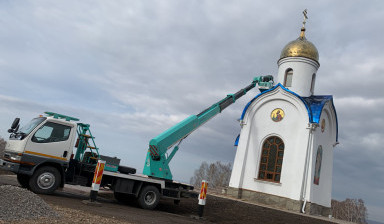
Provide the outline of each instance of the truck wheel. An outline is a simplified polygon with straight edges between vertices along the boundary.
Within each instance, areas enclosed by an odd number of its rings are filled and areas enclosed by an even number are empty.
[[[22,188],[29,188],[29,181],[30,177],[28,175],[22,174],[17,174],[17,178],[18,182]]]
[[[160,199],[160,195],[159,191],[155,186],[149,185],[147,186],[145,186],[141,191],[138,198],[138,203],[141,208],[146,209],[152,210],[153,209],[158,205]]]
[[[118,169],[119,172],[125,174],[134,174],[136,173],[136,169],[134,168],[123,166],[119,166]]]
[[[31,190],[35,193],[42,194],[50,194],[54,192],[59,186],[61,181],[61,177],[60,173],[56,168],[49,166],[45,166],[37,169],[31,177],[29,181],[29,185]]]

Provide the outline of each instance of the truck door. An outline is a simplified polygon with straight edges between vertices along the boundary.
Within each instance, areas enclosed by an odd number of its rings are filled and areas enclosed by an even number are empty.
[[[25,153],[42,157],[46,157],[50,158],[63,160],[67,161],[69,159],[71,151],[70,149],[71,145],[71,141],[70,134],[73,127],[48,121],[43,125],[39,129],[35,131],[28,141],[25,148]]]

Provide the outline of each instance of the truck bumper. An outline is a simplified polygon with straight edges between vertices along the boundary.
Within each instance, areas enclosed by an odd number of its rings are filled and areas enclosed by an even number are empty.
[[[0,159],[0,169],[13,172],[15,173],[19,173],[20,168],[20,164],[7,161]]]

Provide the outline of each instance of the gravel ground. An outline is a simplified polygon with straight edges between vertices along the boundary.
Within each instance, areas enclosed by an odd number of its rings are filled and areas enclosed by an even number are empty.
[[[130,222],[123,221],[115,218],[116,217],[104,217],[93,214],[85,213],[84,211],[61,207],[53,204],[49,205],[42,198],[30,191],[16,186],[8,185],[2,185],[0,188],[0,224],[26,224],[24,223],[33,224],[49,224],[53,223],[58,224],[68,224],[69,219],[71,223],[77,223],[92,224],[96,223],[101,224],[113,223],[120,224],[130,224]]]
[[[61,207],[52,205],[52,207],[59,215],[55,217],[49,218],[45,217],[37,219],[29,219],[10,221],[5,222],[0,220],[0,224],[26,224],[24,223],[33,224],[65,224],[72,223],[93,224],[112,224],[110,223],[117,224],[131,224],[130,222],[126,222],[112,217],[108,217],[108,218],[96,215],[94,215],[80,211],[68,208]]]
[[[10,223],[12,224],[37,223],[41,224],[56,223],[101,223],[154,223],[158,224],[179,223],[195,223],[199,224],[208,223],[233,224],[237,223],[248,224],[260,223],[273,224],[324,224],[336,222],[338,220],[332,220],[310,216],[292,212],[288,212],[244,202],[234,199],[227,198],[220,196],[208,195],[207,202],[204,211],[204,220],[191,219],[191,215],[197,215],[197,199],[186,199],[181,201],[180,205],[174,205],[173,200],[162,200],[157,208],[152,211],[141,209],[134,206],[128,206],[118,203],[114,200],[112,192],[99,192],[99,198],[101,203],[101,207],[89,206],[84,205],[81,201],[89,199],[89,189],[85,189],[86,194],[81,193],[74,188],[69,187],[50,195],[39,195],[50,207],[50,211],[56,212],[57,216],[39,217],[31,217],[20,220],[5,221],[0,219],[0,224]],[[33,193],[16,187],[17,183],[16,176],[0,176],[0,185],[6,185],[13,184],[15,189],[24,191],[21,198],[26,198],[28,194],[32,194],[36,197]],[[0,205],[4,193],[0,186]],[[0,207],[0,214],[2,211],[2,207]],[[9,205],[15,202],[8,202]]]
[[[44,217],[57,217],[58,215],[47,203],[38,196],[30,191],[19,187],[8,185],[0,186],[0,220],[4,221],[8,221],[24,219],[30,219]]]

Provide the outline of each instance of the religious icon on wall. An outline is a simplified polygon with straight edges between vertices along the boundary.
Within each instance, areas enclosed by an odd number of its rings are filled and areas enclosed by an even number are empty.
[[[325,119],[322,119],[321,126],[321,132],[324,132],[325,128]]]
[[[284,117],[285,115],[283,110],[279,108],[275,109],[274,109],[271,114],[271,119],[276,122],[277,122],[281,121]]]
[[[315,167],[314,181],[314,184],[319,185],[320,175],[321,170],[322,156],[322,147],[320,144],[317,151]]]

